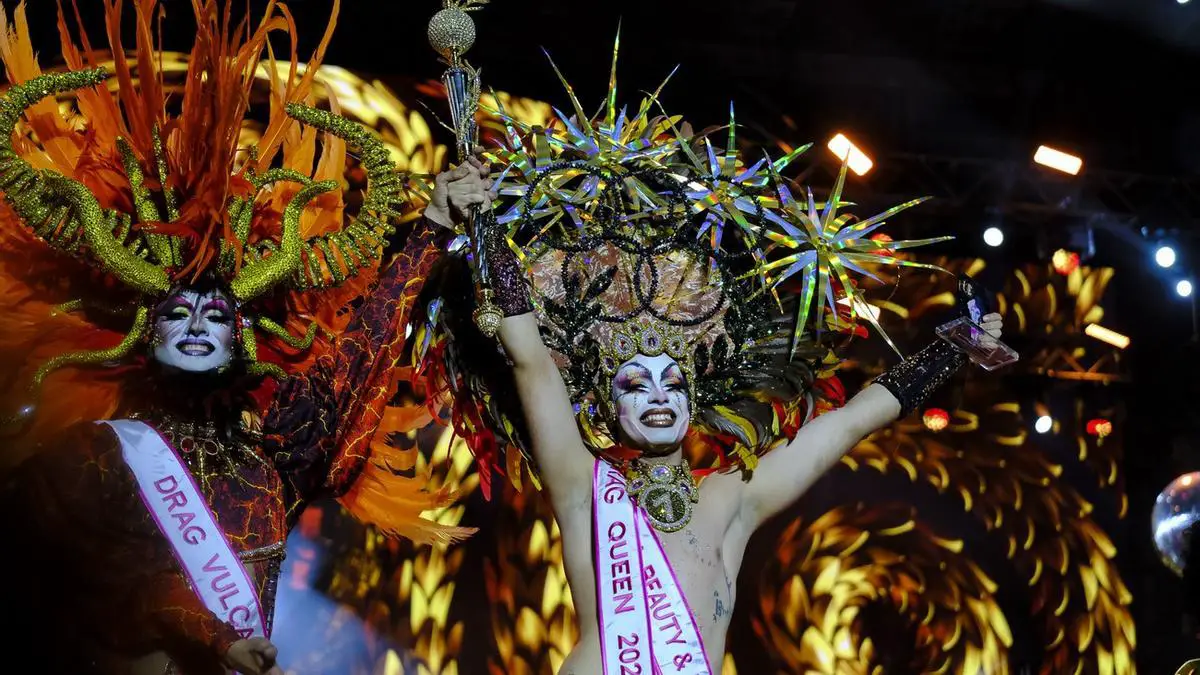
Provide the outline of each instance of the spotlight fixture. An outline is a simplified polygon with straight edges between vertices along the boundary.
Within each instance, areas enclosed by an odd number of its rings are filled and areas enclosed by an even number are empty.
[[[855,174],[861,176],[870,171],[873,166],[873,161],[843,134],[838,132],[829,142],[827,146],[832,153],[847,164]]]
[[[1177,282],[1176,287],[1176,291],[1179,296],[1186,298],[1191,296],[1193,291],[1193,285],[1191,281],[1185,279]]]
[[[998,247],[1004,243],[1004,233],[1000,228],[992,226],[986,229],[983,234],[984,242],[991,247]]]
[[[1040,434],[1048,434],[1053,428],[1054,422],[1053,418],[1048,415],[1042,415],[1035,421],[1034,428],[1035,431]]]
[[[1155,261],[1161,268],[1171,268],[1175,263],[1177,258],[1175,250],[1170,245],[1160,245],[1155,252]]]
[[[1085,328],[1085,334],[1096,339],[1109,344],[1120,349],[1124,349],[1128,347],[1131,341],[1129,337],[1099,325],[1095,324],[1088,324]]]
[[[1036,151],[1033,159],[1037,163],[1064,173],[1077,176],[1082,167],[1082,159],[1078,157],[1041,144]]]

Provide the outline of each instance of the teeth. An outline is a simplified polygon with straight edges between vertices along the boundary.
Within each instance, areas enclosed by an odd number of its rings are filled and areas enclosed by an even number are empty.
[[[206,345],[185,345],[179,350],[187,355],[194,355],[201,356],[206,355],[212,352],[212,348]]]

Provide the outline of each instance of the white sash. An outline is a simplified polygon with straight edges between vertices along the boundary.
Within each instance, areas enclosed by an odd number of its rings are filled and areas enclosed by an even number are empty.
[[[140,495],[162,534],[170,543],[176,558],[190,580],[192,588],[206,607],[222,620],[232,625],[242,637],[266,637],[264,620],[255,589],[238,556],[233,552],[194,480],[175,450],[155,429],[142,422],[129,420],[102,421],[114,430],[122,445],[123,457],[136,479]]]
[[[697,625],[659,540],[642,509],[635,506],[627,494],[625,479],[618,470],[603,461],[597,461],[594,472],[594,550],[602,659],[604,675],[712,675]]]

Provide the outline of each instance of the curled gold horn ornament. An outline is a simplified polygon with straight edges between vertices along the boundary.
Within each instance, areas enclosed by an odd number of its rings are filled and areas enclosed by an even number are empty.
[[[230,282],[230,291],[239,302],[245,302],[259,296],[287,278],[299,268],[302,262],[302,242],[300,234],[300,219],[305,205],[321,194],[337,189],[337,182],[331,180],[313,183],[303,188],[292,199],[284,211],[282,233],[279,245],[272,254],[248,265]]]
[[[117,218],[103,209],[88,188],[79,182],[58,175],[48,174],[44,177],[47,192],[59,195],[73,205],[75,217],[79,220],[93,256],[118,279],[129,287],[148,295],[167,292],[171,286],[170,278],[164,269],[133,254],[113,233]]]
[[[395,221],[404,215],[401,210],[410,197],[408,175],[397,172],[388,150],[382,141],[362,126],[330,112],[298,104],[289,104],[286,109],[289,116],[303,123],[339,137],[357,151],[369,182],[358,216],[338,232],[308,239],[304,244],[308,265],[303,268],[295,284],[301,290],[328,286],[327,273],[333,283],[339,283],[347,277],[356,275],[360,269],[376,264],[386,239],[395,232]],[[276,179],[296,179],[289,175],[277,174]]]
[[[254,324],[265,332],[274,336],[292,348],[305,350],[311,347],[315,339],[318,326],[315,322],[309,324],[303,336],[295,336],[289,333],[285,327],[266,317],[259,316],[254,320]]]
[[[60,368],[73,365],[99,364],[109,361],[116,361],[129,355],[138,347],[150,326],[150,310],[146,307],[139,307],[136,312],[133,324],[130,330],[116,346],[108,349],[86,351],[60,355],[44,363],[36,372],[33,379],[32,388],[36,392],[50,373]]]
[[[87,241],[92,256],[121,281],[134,289],[147,294],[164,292],[170,288],[169,276],[161,267],[135,254],[141,243],[135,242],[132,250],[124,241],[129,232],[128,217],[103,209],[85,185],[55,172],[34,170],[13,148],[12,137],[17,123],[25,110],[42,99],[56,94],[99,84],[110,76],[104,68],[38,76],[13,87],[0,99],[0,190],[4,190],[4,198],[26,225],[49,244],[75,254],[81,241]],[[135,180],[135,196],[141,185],[140,180]],[[114,231],[121,231],[121,237],[114,236]]]

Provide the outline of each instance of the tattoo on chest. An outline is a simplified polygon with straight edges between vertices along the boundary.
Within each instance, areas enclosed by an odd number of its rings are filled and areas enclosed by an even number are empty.
[[[713,618],[715,622],[727,615],[729,611],[725,606],[719,594],[719,591],[714,591],[715,607]]]

